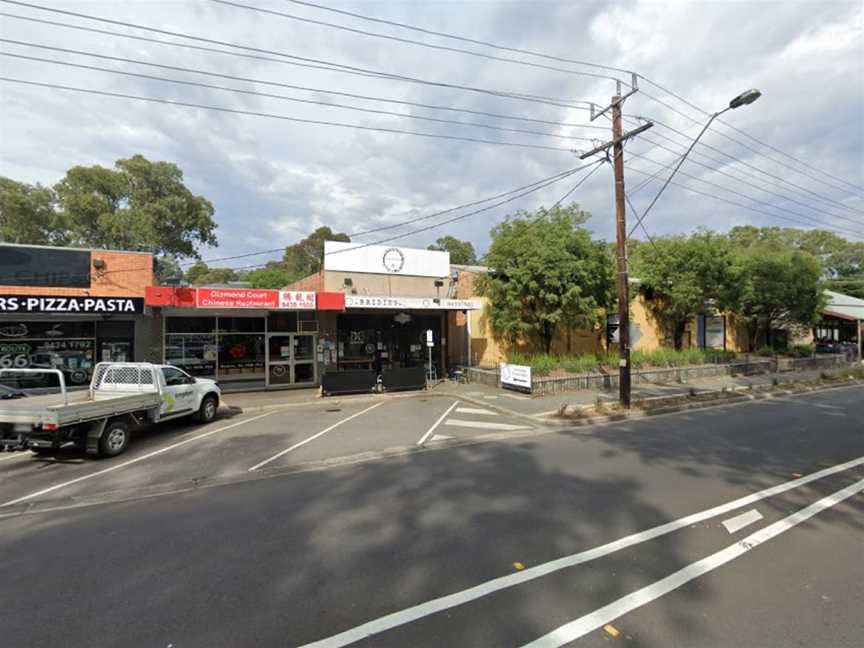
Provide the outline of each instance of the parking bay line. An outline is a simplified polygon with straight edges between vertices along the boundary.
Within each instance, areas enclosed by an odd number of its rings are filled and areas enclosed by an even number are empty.
[[[287,448],[257,464],[248,469],[248,472],[253,472],[279,458],[307,444],[339,426],[385,403],[381,401],[359,412],[357,412],[341,420],[313,435]]]
[[[246,424],[270,415],[276,412],[271,411],[206,432],[202,433],[140,456],[93,473],[70,480],[0,504],[0,508],[17,504],[83,481],[106,474],[148,459],[200,439],[208,437],[214,434]]]
[[[532,429],[526,425],[520,425],[483,421],[473,421],[458,419],[450,419],[443,424],[449,426],[475,428],[493,430],[511,431]]]
[[[459,400],[453,402],[451,406],[443,413],[427,431],[421,438],[416,445],[421,446],[425,443],[432,434],[442,422],[451,412],[459,403]]]
[[[605,544],[490,580],[467,589],[447,595],[383,616],[342,632],[302,646],[297,648],[341,648],[361,640],[431,615],[570,567],[585,563],[690,526],[807,484],[816,480],[864,465],[864,456],[844,463],[829,467],[803,477],[776,485],[737,499],[636,533]]]
[[[718,568],[745,554],[754,548],[776,537],[801,523],[859,493],[864,489],[864,478],[772,524],[717,552],[690,564],[672,574],[560,627],[545,635],[523,646],[522,648],[559,648],[576,640],[612,621],[673,591],[689,582]]]
[[[460,407],[455,410],[457,413],[461,413],[479,415],[498,416],[499,413],[484,409],[467,407]]]

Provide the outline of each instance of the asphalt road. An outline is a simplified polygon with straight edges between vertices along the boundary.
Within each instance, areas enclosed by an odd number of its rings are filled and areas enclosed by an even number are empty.
[[[860,646],[864,623],[864,390],[856,387],[568,431],[548,432],[500,428],[496,439],[462,446],[434,436],[483,435],[497,430],[460,421],[518,426],[520,422],[436,398],[345,405],[339,412],[304,410],[241,417],[146,440],[118,463],[65,461],[47,466],[56,472],[46,479],[27,457],[0,461],[0,495],[5,503],[27,497],[0,510],[0,617],[4,645],[17,646],[359,646],[368,647],[441,646],[500,647],[626,644],[630,646]],[[200,489],[170,489],[192,475],[201,475]],[[742,516],[755,519],[738,530],[725,528]],[[425,451],[415,444],[431,430]],[[136,492],[151,492],[148,499],[129,499]],[[183,439],[189,443],[151,455]]]

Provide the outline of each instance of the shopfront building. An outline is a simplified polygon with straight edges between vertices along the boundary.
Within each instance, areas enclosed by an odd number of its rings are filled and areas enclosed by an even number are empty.
[[[428,378],[446,377],[448,368],[448,319],[456,312],[465,312],[481,307],[477,299],[456,299],[454,278],[451,274],[448,253],[433,251],[381,246],[360,246],[350,243],[326,242],[323,270],[320,274],[290,285],[287,289],[313,285],[319,288],[318,323],[321,349],[323,354],[321,383],[325,392],[362,391],[373,388],[379,380],[386,390],[421,388]],[[330,309],[323,310],[324,299],[330,304]]]
[[[153,326],[145,314],[144,295],[146,287],[153,283],[153,258],[144,253],[0,244],[0,368],[60,369],[68,386],[88,385],[94,364],[101,361],[152,360]],[[0,377],[0,382],[21,387],[55,387],[57,379],[53,373],[35,374],[10,374]]]
[[[266,290],[239,288],[178,288],[158,287],[147,291],[147,302],[161,315],[164,362],[180,367],[192,375],[217,379],[225,389],[305,387],[317,386],[319,380],[318,322],[316,312],[316,296],[314,292]]]

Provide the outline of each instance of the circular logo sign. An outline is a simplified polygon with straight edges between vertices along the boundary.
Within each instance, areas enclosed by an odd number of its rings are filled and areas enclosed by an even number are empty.
[[[405,261],[404,254],[398,248],[390,248],[385,251],[382,259],[384,268],[389,272],[398,273],[403,269]]]

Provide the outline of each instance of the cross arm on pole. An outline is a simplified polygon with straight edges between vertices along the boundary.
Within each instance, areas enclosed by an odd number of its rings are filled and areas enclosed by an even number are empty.
[[[596,154],[605,151],[618,144],[622,144],[627,140],[651,128],[655,124],[652,122],[648,122],[630,131],[625,132],[620,138],[602,144],[587,152],[580,155],[579,157],[583,160]]]

